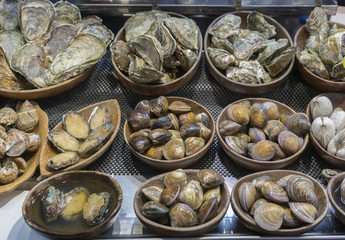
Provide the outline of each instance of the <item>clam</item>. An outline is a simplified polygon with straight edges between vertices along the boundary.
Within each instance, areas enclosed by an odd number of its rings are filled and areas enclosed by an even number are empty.
[[[332,138],[328,144],[327,149],[328,152],[334,155],[344,159],[345,157],[345,129],[342,129]]]
[[[295,113],[287,120],[286,125],[287,129],[292,132],[298,135],[302,135],[308,133],[311,127],[311,125],[306,114],[302,113]]]
[[[94,193],[89,196],[86,203],[85,204],[83,210],[83,217],[86,221],[88,225],[95,225],[99,224],[102,220],[104,213],[105,213],[109,203],[110,199],[110,194],[107,192],[102,192],[98,193]]]
[[[248,182],[245,182],[241,184],[238,190],[239,201],[241,205],[243,210],[247,212],[249,211],[256,199],[256,189],[254,185],[252,183]]]
[[[137,112],[145,113],[149,115],[151,114],[151,107],[153,102],[151,101],[145,100],[143,100],[139,102],[136,106],[134,110],[139,111]]]
[[[254,217],[256,224],[260,226],[261,228],[266,230],[269,231],[275,231],[277,230],[281,227],[285,213],[284,209],[278,205],[273,203],[263,203],[256,209],[254,213]]]
[[[3,159],[1,160],[0,179],[0,183],[3,184],[7,184],[12,182],[15,181],[19,173],[19,171],[17,165],[12,161],[8,159]]]
[[[200,150],[204,147],[205,143],[204,139],[200,137],[190,137],[186,139],[185,139],[184,143],[186,152],[186,156],[192,155]]]
[[[76,152],[66,151],[67,152],[57,154],[49,159],[48,158],[47,164],[49,167],[55,170],[56,170],[72,165],[77,163],[79,159],[79,157],[77,153]]]
[[[111,116],[108,110],[105,106],[101,105],[103,106],[98,106],[93,109],[91,113],[88,121],[91,132],[92,131],[103,125],[111,122]]]
[[[257,128],[253,127],[255,128],[250,128],[248,132],[249,135],[252,142],[255,143],[260,142],[258,141],[266,140],[266,137],[265,132],[261,129]]]
[[[333,121],[335,128],[335,132],[337,133],[341,130],[345,128],[345,111],[339,107],[335,109],[334,110],[330,116],[329,118]]]
[[[316,194],[314,190],[314,184],[308,178],[298,175],[294,175],[289,178],[287,183],[286,190],[289,196],[293,201],[300,202],[306,202],[312,204],[317,207],[318,203],[318,200]]]
[[[186,113],[179,115],[179,122],[182,127],[185,124],[191,123],[195,123],[196,120],[195,119],[196,116],[195,115],[193,112],[190,112]]]
[[[285,209],[284,207],[285,213],[285,215],[283,219],[283,223],[282,226],[293,228],[301,226],[302,223],[294,216],[291,210],[291,209],[286,207]]]
[[[99,137],[92,139],[87,139],[81,144],[80,145],[78,152],[79,153],[81,157],[85,158],[90,156],[95,153],[103,146],[104,138],[100,136],[101,137]]]
[[[189,112],[192,110],[191,105],[190,107],[187,103],[180,101],[175,101],[171,103],[168,107],[169,110],[174,113],[178,115],[181,114]]]
[[[29,132],[33,131],[39,120],[38,114],[36,109],[35,108],[30,102],[26,100],[24,103],[18,103],[16,108],[18,109],[17,114],[18,118],[16,122],[16,127],[20,130],[25,132]]]
[[[74,111],[70,111],[63,115],[62,120],[63,125],[65,130],[74,137],[78,139],[84,139],[88,137],[90,129],[89,125],[84,116]]]
[[[290,113],[281,113],[280,116],[280,121],[285,125],[287,121],[290,117],[292,114]]]
[[[224,181],[225,181],[223,176],[217,172],[211,169],[203,169],[199,171],[198,171],[197,175],[199,180],[204,188],[212,188],[220,185],[224,183]]]
[[[172,135],[171,139],[178,138],[178,139],[182,139],[181,134],[176,130],[175,130],[169,129],[171,130],[167,130],[172,133]]]
[[[310,108],[312,119],[314,120],[319,117],[329,117],[333,111],[333,109],[332,102],[325,96],[315,96],[310,102]]]
[[[203,112],[198,114],[195,116],[195,120],[197,124],[199,122],[201,123],[208,128],[210,128],[210,122],[209,118],[206,113]]]
[[[317,214],[317,209],[312,205],[308,203],[300,202],[290,202],[289,205],[291,211],[296,218],[302,222],[307,223],[313,223]]]
[[[48,138],[53,144],[56,148],[63,152],[66,151],[78,151],[80,146],[78,141],[71,135],[67,132],[61,129],[54,129],[56,130],[51,130],[48,134]]]
[[[235,136],[226,136],[225,139],[227,146],[232,150],[239,154],[244,155],[247,151],[248,147],[248,143],[242,139],[239,138]]]
[[[163,96],[159,96],[161,97],[156,98],[153,102],[151,109],[151,111],[154,115],[158,117],[165,116],[168,110],[168,103],[167,99]]]
[[[172,139],[166,143],[163,149],[163,154],[166,160],[167,159],[169,160],[174,159],[179,159],[184,157],[185,153],[185,147],[184,143],[182,139]]]
[[[250,212],[249,213],[253,216],[254,216],[255,210],[261,205],[268,202],[266,199],[262,198],[259,199],[255,201],[250,209]]]
[[[12,129],[8,132],[6,140],[6,152],[7,156],[14,157],[19,156],[25,152],[28,146],[28,137],[26,133],[16,129]]]
[[[335,127],[334,123],[330,118],[326,117],[317,117],[313,122],[311,128],[311,130],[315,138],[322,147],[326,149],[328,144],[335,134]]]
[[[0,124],[7,126],[12,125],[17,121],[18,117],[17,113],[11,108],[7,107],[5,107],[0,109]]]
[[[180,201],[191,207],[191,208],[195,210],[199,208],[203,202],[203,190],[199,182],[194,180],[191,180],[188,184],[181,189],[179,196]]]
[[[323,169],[321,173],[322,175],[326,180],[326,181],[330,181],[331,179],[332,178],[339,173],[343,171],[339,169]]]
[[[229,120],[224,120],[219,123],[219,131],[221,135],[225,136],[229,136],[235,134],[241,127],[241,125],[233,121]]]
[[[114,126],[110,123],[107,123],[100,126],[94,130],[90,132],[87,138],[89,140],[94,139],[99,137],[103,137],[105,141],[106,140],[110,137],[114,130]]]
[[[152,142],[154,146],[161,145],[165,144],[167,142],[171,139],[172,135],[172,133],[167,130],[163,129],[155,129],[151,131],[150,132],[148,136]]]
[[[216,198],[217,200],[217,202],[219,205],[221,198],[220,186],[216,186],[216,187],[208,189],[204,194],[203,201],[204,202],[213,198]]]
[[[150,158],[157,159],[161,160],[163,157],[163,153],[164,145],[160,145],[162,146],[153,146],[148,149],[146,153],[146,156]]]
[[[50,222],[54,221],[59,215],[64,206],[64,200],[63,193],[58,189],[53,186],[49,186],[45,191],[41,199],[42,204],[42,208],[45,220],[49,223]]]
[[[345,180],[343,179],[340,186],[340,194],[343,202],[344,200],[345,202]]]
[[[268,200],[272,201],[276,203],[287,203],[289,200],[288,196],[286,192],[281,186],[276,184],[272,182],[265,182],[262,187],[261,191],[264,197]]]
[[[208,140],[211,134],[211,130],[208,128],[202,123],[198,122],[199,123],[195,123],[200,126],[199,137],[203,138],[206,142]]]
[[[131,136],[129,140],[129,142],[130,146],[134,148],[135,150],[136,151],[140,153],[145,153],[152,145],[151,141],[150,141],[149,137],[142,132],[138,135]]]
[[[273,146],[271,141],[265,140],[263,140],[255,144],[251,150],[250,155],[254,160],[266,161],[271,160],[274,156],[276,152],[275,147]]]
[[[171,120],[172,124],[172,128],[175,130],[179,130],[180,127],[178,118],[177,117],[174,113],[168,113],[168,115],[167,115]]]
[[[24,158],[20,157],[16,157],[12,158],[8,158],[8,161],[13,161],[16,165],[18,169],[18,175],[22,174],[26,171],[27,165],[26,160],[25,162]]]
[[[147,201],[142,207],[142,214],[147,218],[152,219],[156,219],[160,217],[161,217],[169,212],[169,210],[167,207],[160,203],[155,201]]]
[[[263,128],[266,124],[268,120],[268,113],[266,108],[263,104],[259,103],[255,103],[251,106],[249,115],[250,119],[250,123],[255,127]]]
[[[180,193],[181,188],[179,185],[175,184],[165,188],[162,192],[161,197],[161,201],[164,205],[169,206],[173,205],[177,200]]]
[[[165,177],[164,178],[164,185],[167,187],[177,184],[178,185],[182,188],[187,184],[188,180],[186,173],[181,169],[177,169],[177,170],[167,173]]]
[[[249,112],[248,108],[242,105],[238,104],[232,104],[227,108],[226,112],[229,119],[241,125],[244,125],[249,123]]]
[[[267,101],[268,102],[264,102],[263,104],[267,110],[268,114],[268,119],[271,120],[279,120],[280,116],[279,108],[278,107],[275,103]]]
[[[245,141],[245,142],[249,143],[251,140],[250,136],[242,132],[237,132],[234,136],[239,138],[241,141]]]
[[[159,202],[161,198],[161,195],[164,189],[158,186],[148,186],[150,187],[143,188],[142,191],[146,198],[147,197],[149,200]]]
[[[164,129],[170,129],[173,125],[172,118],[168,116],[162,116],[164,117],[160,117],[157,119],[151,119],[152,122],[150,124],[151,129],[163,128]]]
[[[278,141],[280,146],[283,150],[288,156],[292,155],[296,153],[301,149],[302,145],[302,144],[299,137],[293,133],[289,131],[282,131],[278,136]]]
[[[172,228],[173,227],[186,227],[193,226],[197,224],[197,216],[195,212],[192,208],[185,204],[181,203],[177,203],[170,209],[169,216]]]
[[[273,181],[272,180],[271,177],[267,176],[268,175],[265,175],[261,176],[253,180],[252,183],[255,187],[257,191],[261,192],[261,190],[264,185],[264,183],[269,182]]]
[[[270,120],[270,122],[269,120],[264,128],[263,127],[264,133],[266,133],[268,137],[271,141],[277,141],[278,137],[278,136],[280,133],[281,132],[287,130],[287,129],[283,123],[277,120]]]
[[[275,26],[272,25],[267,22],[264,17],[260,12],[254,11],[247,15],[247,24],[248,24],[247,28],[251,30],[260,32],[261,33],[267,38],[272,38],[276,36]]]
[[[281,186],[285,189],[286,189],[287,183],[290,177],[295,176],[293,175],[287,175],[283,177],[276,182],[276,184]]]
[[[250,110],[251,106],[251,105],[250,101],[246,100],[241,100],[243,101],[239,101],[237,104],[244,106],[249,110]]]
[[[218,206],[217,200],[215,197],[208,200],[202,204],[199,210],[199,218],[200,224],[202,224],[209,221],[214,218],[217,214]]]
[[[89,196],[89,193],[87,189],[83,187],[76,187],[69,192],[65,194],[64,195],[64,202],[65,206],[63,210],[61,212],[61,216],[64,220],[69,221],[73,221],[78,218],[82,215],[85,204],[86,203]]]
[[[138,131],[145,128],[150,127],[150,116],[146,113],[141,112],[136,110],[132,110],[129,117],[128,118],[128,122],[131,127],[133,131]]]
[[[201,128],[199,124],[195,123],[188,123],[184,125],[180,128],[180,133],[182,138],[184,139],[190,137],[195,137],[200,136],[200,134]]]

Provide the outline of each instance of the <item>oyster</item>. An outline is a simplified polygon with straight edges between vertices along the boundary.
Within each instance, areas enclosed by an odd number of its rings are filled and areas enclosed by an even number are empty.
[[[12,161],[8,159],[3,159],[1,160],[0,169],[0,183],[3,184],[7,184],[12,182],[15,181],[19,173],[17,165]]]
[[[254,72],[249,69],[243,68],[229,67],[226,71],[226,77],[232,80],[232,81],[239,82],[247,84],[258,84],[260,83],[260,79],[259,78]]]
[[[54,29],[59,26],[65,24],[73,24],[77,21],[81,19],[81,16],[79,8],[75,5],[67,1],[59,1],[54,4],[55,13],[53,21],[50,28]]]
[[[54,221],[59,215],[64,206],[64,200],[63,193],[58,189],[53,186],[49,186],[45,191],[44,194],[41,199],[44,216],[46,220],[48,223]]]
[[[84,206],[83,211],[83,217],[89,225],[95,225],[99,224],[102,220],[105,212],[108,206],[108,204],[110,200],[110,194],[107,192],[102,192],[97,194],[95,193],[91,194],[88,198],[87,201]]]
[[[323,62],[327,65],[333,66],[338,63],[343,59],[341,52],[342,52],[343,40],[342,41],[344,34],[345,36],[345,29],[339,29],[335,34],[329,37],[319,45],[319,55]]]
[[[335,109],[334,110],[329,118],[333,121],[335,128],[335,132],[337,133],[341,130],[345,128],[345,111],[339,107]]]
[[[68,151],[78,151],[79,149],[79,142],[71,135],[67,132],[61,129],[57,129],[55,130],[51,130],[48,134],[48,139],[53,143],[56,148],[63,152]]]
[[[54,17],[55,12],[53,4],[48,0],[25,0],[19,4],[20,16],[20,26],[22,30],[24,37],[29,41],[39,40],[47,35],[51,24]]]
[[[257,78],[261,81],[258,83],[267,83],[272,81],[271,77],[270,76],[265,70],[263,66],[256,60],[252,60],[250,61],[240,61],[239,66],[239,68],[243,69],[247,69],[257,76]],[[234,76],[231,77],[234,78]]]
[[[143,188],[142,191],[146,198],[147,197],[149,200],[159,202],[161,198],[161,193],[162,195],[163,189],[161,187],[157,186],[148,186],[150,187]]]
[[[325,12],[322,8],[318,7],[315,7],[306,21],[306,28],[310,35],[317,35],[321,33],[327,34],[329,30],[328,20],[327,16]]]
[[[105,124],[107,124],[111,122],[111,116],[108,110],[105,106],[101,105],[94,108],[91,113],[88,121],[90,128],[91,132],[92,131]]]
[[[187,176],[183,169],[177,169],[177,170],[167,173],[164,178],[164,185],[167,187],[172,186],[176,184],[180,186],[182,188],[187,184],[188,180]]]
[[[311,130],[315,138],[320,144],[322,147],[326,149],[328,144],[330,141],[334,136],[336,132],[335,131],[335,126],[333,122],[330,118],[326,117],[317,117],[313,122],[311,128]]]
[[[341,158],[345,159],[345,129],[342,129],[331,139],[327,146],[327,151],[332,154]]]
[[[14,157],[19,156],[25,152],[28,146],[28,138],[26,133],[16,129],[12,129],[8,132],[6,140],[6,152],[7,156]]]
[[[233,44],[232,44],[228,38],[220,38],[216,36],[212,36],[211,41],[211,47],[214,48],[222,49],[232,54],[234,50]]]
[[[341,60],[341,62],[333,66],[331,74],[332,77],[338,80],[345,81],[345,68],[343,63]]]
[[[185,49],[178,44],[177,45],[177,49],[176,47],[175,55],[178,60],[183,71],[187,72],[197,61],[198,57],[197,53],[196,53],[190,49]]]
[[[7,107],[5,107],[0,109],[0,124],[7,126],[12,125],[17,121],[18,117],[17,113],[11,108]]]
[[[262,51],[259,54],[257,59],[255,60],[259,61],[259,63],[263,65],[267,65],[270,64],[270,63],[274,57],[278,55],[287,47],[288,43],[288,39],[284,38],[280,39],[277,40],[277,41],[270,44]]]
[[[210,58],[212,62],[217,68],[225,70],[226,69],[231,65],[233,65],[235,61],[235,57],[231,54],[225,50],[217,48],[214,48],[208,47],[207,50]]]
[[[238,189],[238,193],[239,201],[243,210],[247,212],[248,212],[255,201],[256,199],[256,189],[254,185],[252,183],[248,182],[245,182],[241,184]]]
[[[185,148],[184,143],[182,139],[172,139],[167,143],[166,143],[163,149],[163,154],[166,160],[180,159],[183,158],[185,154]]]
[[[84,116],[74,111],[70,111],[63,115],[62,120],[63,125],[65,130],[74,137],[78,139],[84,139],[88,137],[90,129],[89,125]]]
[[[72,165],[77,163],[79,159],[79,157],[77,153],[76,152],[66,151],[66,152],[58,154],[49,159],[48,158],[47,164],[49,167],[55,170],[56,170]]]
[[[197,216],[195,212],[192,208],[185,204],[181,203],[176,203],[170,210],[169,212],[169,216],[172,228],[173,227],[186,227],[193,226],[197,224]]]
[[[328,117],[332,114],[333,110],[332,102],[325,96],[315,96],[310,102],[310,108],[312,119],[314,120],[318,117]]]
[[[105,141],[110,137],[114,130],[114,126],[110,123],[106,123],[108,124],[104,124],[95,129],[96,130],[91,131],[87,138],[89,140],[91,140],[99,137],[103,137]]]
[[[325,33],[321,33],[317,35],[312,35],[307,38],[305,45],[305,50],[318,52],[319,47],[322,42],[324,41],[327,36]]]
[[[0,31],[0,46],[4,52],[9,63],[11,63],[13,53],[18,49],[22,47],[26,42],[23,35],[19,30],[14,30],[16,31]]]
[[[203,201],[203,190],[199,182],[194,180],[191,180],[188,184],[181,189],[179,196],[180,201],[186,204],[195,210],[199,208],[202,205]]]
[[[68,221],[72,221],[76,219],[81,216],[85,205],[89,196],[89,193],[87,189],[83,187],[76,187],[69,192],[65,194],[64,195],[64,200],[65,206],[63,210],[61,212],[61,216],[64,220]]]
[[[328,72],[324,64],[318,55],[307,52],[309,51],[303,50],[300,54],[299,61],[310,71],[320,77],[326,79],[330,79],[329,73]]]
[[[96,23],[100,23],[100,24],[102,23],[102,19],[99,17],[95,15],[91,15],[87,16],[83,18],[82,19],[77,21],[74,25],[75,25],[76,31],[78,33],[80,29],[84,28],[85,27],[90,24]]]
[[[284,209],[278,205],[273,203],[263,203],[255,210],[254,217],[256,224],[257,224],[262,228],[268,231],[274,231],[278,230],[281,226],[283,222],[283,218],[285,214],[285,213]]]
[[[277,76],[280,73],[289,65],[290,61],[294,58],[296,51],[296,47],[289,47],[278,56],[272,60],[272,62],[268,65],[265,66],[268,71],[270,76],[273,77]]]
[[[128,72],[128,70],[132,55],[129,47],[127,43],[121,40],[119,40],[111,43],[110,48],[112,58],[116,65],[121,71]]]
[[[226,38],[230,37],[230,36],[238,34],[241,22],[241,17],[237,16],[233,14],[226,14],[226,15],[216,22],[212,27],[209,32],[214,36],[225,39]]]
[[[23,103],[18,103],[16,108],[18,109],[17,114],[18,118],[16,122],[16,127],[20,130],[25,132],[29,132],[33,131],[37,124],[39,120],[38,114],[36,108],[27,100]]]
[[[272,38],[276,36],[275,26],[272,25],[268,23],[262,14],[256,11],[254,11],[247,15],[247,27],[248,29],[253,31],[257,31],[261,33],[267,38]]]
[[[6,31],[11,31],[16,30],[19,26],[19,11],[18,6],[20,2],[20,0],[4,0],[0,2],[0,29]]]
[[[108,46],[113,39],[114,37],[114,35],[110,29],[109,29],[104,25],[100,23],[91,23],[93,24],[89,24],[84,27],[79,29],[77,33],[78,35],[81,34],[89,34],[94,36],[98,38],[103,42],[105,46]]]
[[[307,223],[313,223],[317,214],[317,209],[312,205],[308,203],[300,202],[289,202],[289,206],[293,214],[296,218],[302,222]]]
[[[147,201],[142,207],[142,214],[146,217],[150,219],[156,219],[160,217],[161,217],[169,212],[169,210],[167,207],[160,203],[155,201]]]
[[[212,188],[220,185],[224,183],[224,177],[217,172],[211,169],[204,169],[199,171],[198,171],[197,175],[199,180],[204,188]]]
[[[104,138],[100,136],[101,137],[99,137],[92,139],[86,139],[82,144],[81,143],[78,151],[80,155],[80,156],[85,158],[90,156],[96,152],[103,146]]]

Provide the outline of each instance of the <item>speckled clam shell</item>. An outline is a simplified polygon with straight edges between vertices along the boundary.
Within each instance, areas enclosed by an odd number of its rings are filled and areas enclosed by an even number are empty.
[[[7,184],[12,182],[15,181],[19,173],[19,171],[17,165],[12,161],[8,159],[4,159],[1,161],[0,178],[0,183],[3,184]]]

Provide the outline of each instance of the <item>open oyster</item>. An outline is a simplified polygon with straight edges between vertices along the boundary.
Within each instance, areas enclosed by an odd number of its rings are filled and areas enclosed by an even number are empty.
[[[65,24],[73,24],[77,21],[81,19],[81,16],[79,8],[73,4],[67,1],[59,1],[54,4],[55,13],[51,28],[54,29],[59,26]]]
[[[96,225],[101,222],[104,214],[107,208],[108,204],[110,200],[110,194],[107,192],[102,192],[97,194],[95,193],[91,194],[87,200],[83,210],[83,217],[87,222],[87,224],[92,225]]]
[[[275,27],[267,22],[262,14],[258,12],[254,11],[255,12],[251,12],[247,17],[247,24],[248,24],[247,28],[251,30],[260,32],[261,33],[267,38],[271,38],[275,36],[276,36],[276,34]]]
[[[20,0],[4,0],[0,2],[0,29],[7,31],[12,31],[18,28],[19,26],[19,11],[18,6],[20,2]]]
[[[270,76],[273,77],[277,76],[280,72],[281,72],[288,66],[290,62],[294,57],[296,52],[296,48],[294,47],[289,47],[289,48],[282,52],[278,57],[274,58],[270,64],[265,66],[268,71]]]
[[[228,14],[223,17],[211,28],[210,32],[211,34],[220,38],[227,38],[231,36],[239,33],[239,29],[241,22],[241,18],[238,16],[232,14]]]

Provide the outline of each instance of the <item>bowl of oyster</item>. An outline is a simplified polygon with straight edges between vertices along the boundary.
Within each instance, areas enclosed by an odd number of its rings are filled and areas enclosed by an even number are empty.
[[[71,239],[92,238],[108,229],[116,220],[122,204],[123,196],[121,187],[115,178],[107,174],[95,171],[70,171],[72,172],[61,173],[53,176],[38,183],[29,193],[24,200],[22,208],[23,217],[26,223],[37,232],[49,238],[62,239]]]
[[[113,39],[114,35],[107,27],[102,24],[102,19],[96,16],[89,16],[82,18],[78,7],[67,1],[59,1],[54,4],[47,0],[26,0],[21,2],[15,1],[2,1],[0,5],[0,13],[7,17],[0,18],[0,63],[1,67],[0,80],[0,96],[21,99],[33,99],[49,97],[71,89],[90,75],[96,64],[104,55],[109,44]]]
[[[134,200],[134,209],[138,218],[143,225],[158,234],[171,237],[188,237],[197,236],[208,232],[217,226],[218,223],[222,220],[226,213],[230,203],[230,193],[224,181],[224,177],[217,172],[211,169],[193,170],[195,169],[177,170],[159,175],[149,179],[142,184],[135,193]]]
[[[306,24],[297,31],[294,40],[295,46],[297,46],[297,51],[296,55],[297,61],[297,66],[302,76],[310,85],[319,90],[325,92],[341,92],[345,90],[345,68],[343,64],[345,54],[344,47],[345,25],[339,23],[329,22],[325,12],[321,7],[316,7],[311,13],[309,18],[306,20]]]
[[[231,199],[231,205],[236,215],[243,223],[247,228],[263,234],[288,236],[302,234],[316,227],[323,220],[326,215],[328,210],[329,200],[326,192],[318,181],[308,175],[296,171],[286,170],[272,170],[251,174],[243,177],[236,182],[232,190]]]
[[[133,92],[143,95],[154,96],[164,95],[175,91],[183,86],[191,79],[198,69],[201,60],[202,50],[202,36],[199,28],[193,20],[176,13],[153,10],[151,11],[139,12],[128,19],[123,28],[119,31],[110,47],[112,61],[117,77],[124,86]]]
[[[134,155],[146,164],[158,169],[167,171],[179,168],[186,168],[201,158],[208,150],[212,143],[215,133],[215,124],[211,115],[207,109],[200,104],[190,99],[179,97],[167,97],[161,96],[150,101],[144,99],[136,105],[135,109],[131,111],[125,123],[123,132],[125,141]]]
[[[309,120],[306,114],[302,113],[297,113],[286,105],[274,100],[261,98],[246,98],[230,104],[220,113],[216,123],[216,129],[218,138],[223,149],[230,158],[237,164],[253,171],[258,171],[283,168],[295,162],[306,148],[309,138],[308,134],[311,127]]]
[[[341,172],[331,178],[327,186],[327,191],[330,202],[330,208],[332,212],[336,217],[339,221],[341,221],[345,226],[345,176],[345,172]]]
[[[240,11],[225,14],[214,20],[207,29],[204,41],[204,46],[207,66],[213,76],[219,84],[231,91],[244,94],[262,94],[273,90],[281,85],[285,81],[293,66],[296,49],[287,31],[275,20],[258,12]]]

